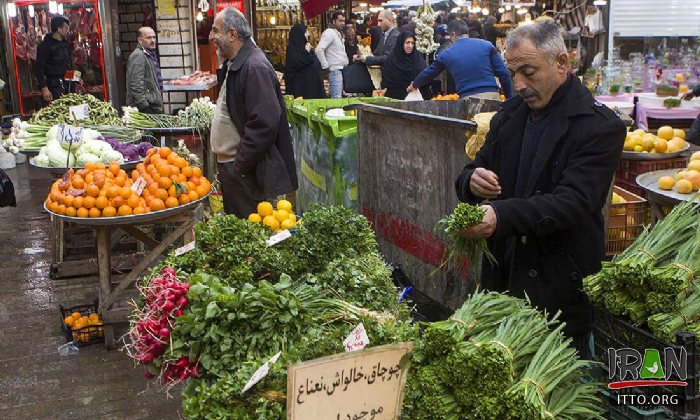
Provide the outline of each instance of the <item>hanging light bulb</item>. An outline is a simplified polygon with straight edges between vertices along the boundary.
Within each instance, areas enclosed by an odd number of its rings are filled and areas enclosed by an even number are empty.
[[[505,12],[505,8],[504,7],[500,7],[498,10],[499,13],[503,14]]]
[[[17,10],[16,6],[14,2],[11,2],[7,4],[7,8],[8,16],[11,18],[13,18],[17,16]]]
[[[270,18],[269,23],[272,25],[276,25],[276,18],[277,17],[273,16],[271,17]]]
[[[525,8],[521,8],[517,10],[516,13],[520,15],[523,15],[527,13],[527,10]]]
[[[50,1],[49,2],[49,13],[54,14],[58,13],[57,1],[52,0]]]
[[[30,18],[34,18],[35,16],[35,10],[33,5],[29,5],[28,8],[28,13]]]
[[[482,9],[482,13],[484,16],[488,16],[490,12],[489,12],[488,8],[484,8]]]
[[[63,15],[64,13],[64,7],[62,3],[60,4],[58,4],[57,9],[58,14]]]
[[[509,11],[512,10],[512,6],[510,5],[506,5],[505,8],[505,10]]]
[[[203,13],[200,11],[197,13],[196,20],[199,22],[203,21],[204,17],[203,18]]]

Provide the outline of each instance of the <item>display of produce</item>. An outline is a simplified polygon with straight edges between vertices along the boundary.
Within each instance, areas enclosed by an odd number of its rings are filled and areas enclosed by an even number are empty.
[[[432,100],[458,100],[460,99],[458,94],[454,93],[456,94],[451,94],[441,95],[439,94],[432,98]]]
[[[58,124],[72,124],[74,119],[70,112],[70,107],[87,104],[90,108],[88,117],[79,121],[81,124],[102,125],[118,125],[120,122],[117,111],[109,102],[105,102],[92,95],[72,93],[63,96],[58,99],[51,102],[51,104],[34,113],[30,121],[31,125],[52,126]]]
[[[666,175],[659,177],[658,184],[658,188],[665,190],[674,190],[681,194],[690,194],[700,189],[700,152],[695,152],[690,158],[687,168],[679,171],[674,176]]]
[[[18,118],[14,118],[10,134],[8,138],[8,142],[16,146],[21,150],[37,150],[46,144],[46,136],[48,131],[51,127],[51,125],[30,124],[30,122],[22,121]]]
[[[523,300],[495,293],[475,292],[449,320],[429,324],[416,344],[403,407],[402,419],[430,420],[435,419],[494,419],[501,418],[524,419],[603,419],[595,384],[583,382],[594,363],[578,359],[570,339],[566,339],[561,331],[564,325],[557,322],[556,316],[549,318],[531,307]]]
[[[343,339],[362,321],[372,346],[405,341],[416,342],[416,363],[410,370],[404,418],[464,418],[462,400],[481,413],[503,413],[507,403],[519,413],[552,413],[557,418],[596,418],[599,411],[594,386],[580,382],[587,362],[578,361],[555,319],[545,318],[523,300],[495,293],[476,292],[449,322],[431,324],[421,339],[417,326],[410,321],[408,306],[397,299],[399,292],[392,282],[390,270],[379,254],[377,241],[366,219],[346,208],[314,206],[304,213],[304,221],[292,237],[271,247],[266,242],[274,231],[268,226],[227,215],[215,215],[195,225],[195,249],[181,255],[172,254],[139,283],[140,298],[133,313],[126,352],[138,363],[144,366],[146,379],[156,379],[166,390],[184,381],[183,412],[186,418],[277,419],[286,417],[287,365],[343,352]],[[434,391],[436,364],[440,363],[442,375],[452,368],[461,385],[473,380],[451,406],[436,406],[451,396]],[[240,392],[258,367],[281,350],[281,357],[270,368],[267,376],[246,392]],[[273,212],[271,203],[261,203],[263,213]],[[450,331],[462,330],[461,338],[448,338]],[[281,200],[276,205],[280,212],[290,206]],[[478,399],[469,393],[478,387]],[[444,350],[456,349],[450,358]],[[438,412],[447,416],[433,417]]]
[[[685,140],[685,132],[680,129],[675,129],[669,126],[664,126],[659,128],[656,135],[640,129],[628,133],[623,148],[624,152],[632,152],[658,154],[663,154],[674,153],[685,150],[687,147]]]
[[[686,325],[695,324],[700,318],[700,311],[696,312],[688,299],[695,287],[696,274],[700,268],[700,248],[696,246],[700,240],[700,225],[696,205],[691,202],[684,202],[674,207],[669,214],[651,229],[646,230],[623,252],[614,257],[611,262],[604,262],[601,271],[584,279],[583,288],[593,303],[605,308],[614,315],[626,317],[639,326],[647,323],[654,334],[667,339]],[[683,319],[688,322],[663,322],[665,312],[674,313],[678,310],[686,311],[689,306],[691,313]]]
[[[434,41],[434,27],[437,14],[429,3],[423,3],[423,5],[418,7],[416,17],[412,18],[416,25],[415,26],[415,35],[416,33],[415,45],[417,50],[424,55],[427,55],[437,50],[441,46]]]
[[[296,227],[297,219],[296,215],[294,214],[291,202],[284,200],[278,200],[275,210],[270,202],[262,202],[258,204],[256,213],[253,213],[248,216],[248,221],[260,224],[267,226],[276,232],[284,230],[292,229]]]
[[[212,102],[207,96],[203,98],[193,100],[192,104],[185,109],[180,111],[177,116],[162,114],[149,114],[141,112],[136,107],[122,107],[123,113],[122,122],[128,126],[143,128],[167,128],[192,127],[200,129],[208,129],[211,125],[216,108],[216,104]]]
[[[83,169],[75,170],[71,169],[61,178],[55,181],[45,202],[45,206],[50,212],[71,217],[113,217],[143,214],[173,208],[193,202],[208,195],[211,190],[211,183],[203,176],[200,168],[189,166],[186,160],[166,147],[148,149],[144,162],[138,164],[129,177],[116,160],[111,161],[107,166],[102,162],[86,162]],[[134,184],[143,178],[144,186],[141,194]]]

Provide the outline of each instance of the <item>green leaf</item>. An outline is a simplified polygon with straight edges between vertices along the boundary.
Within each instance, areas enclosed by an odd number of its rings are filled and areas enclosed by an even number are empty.
[[[207,305],[206,316],[205,314],[205,319],[210,319],[216,317],[219,313],[220,311],[218,306],[216,302],[211,302]]]

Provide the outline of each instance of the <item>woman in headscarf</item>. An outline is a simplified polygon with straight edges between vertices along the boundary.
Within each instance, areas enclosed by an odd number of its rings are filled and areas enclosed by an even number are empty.
[[[370,27],[369,32],[371,39],[371,46],[370,46],[372,53],[374,53],[378,47],[382,38],[383,34],[382,29],[377,26],[374,26]]]
[[[382,67],[382,88],[386,89],[385,97],[403,100],[407,95],[406,89],[414,79],[426,66],[425,60],[415,47],[415,35],[407,32],[402,32],[399,36],[394,50]],[[428,100],[431,96],[428,88],[422,88],[420,93]]]
[[[285,89],[286,93],[295,97],[302,97],[306,99],[317,99],[326,97],[323,81],[322,69],[320,63],[311,49],[311,45],[308,41],[308,33],[305,25],[301,24],[295,24],[290,30],[288,47],[286,53],[286,58],[285,71],[283,76],[285,83]]]

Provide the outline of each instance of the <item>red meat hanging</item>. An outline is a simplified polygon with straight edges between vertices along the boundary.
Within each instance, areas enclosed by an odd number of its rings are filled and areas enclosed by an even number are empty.
[[[32,18],[27,15],[27,25],[26,29],[27,33],[27,56],[29,60],[36,61],[37,55],[37,35],[34,23],[34,18]]]
[[[17,19],[17,25],[14,31],[15,52],[17,58],[23,61],[27,61],[27,38],[26,31],[23,20],[23,16],[21,11]]]

